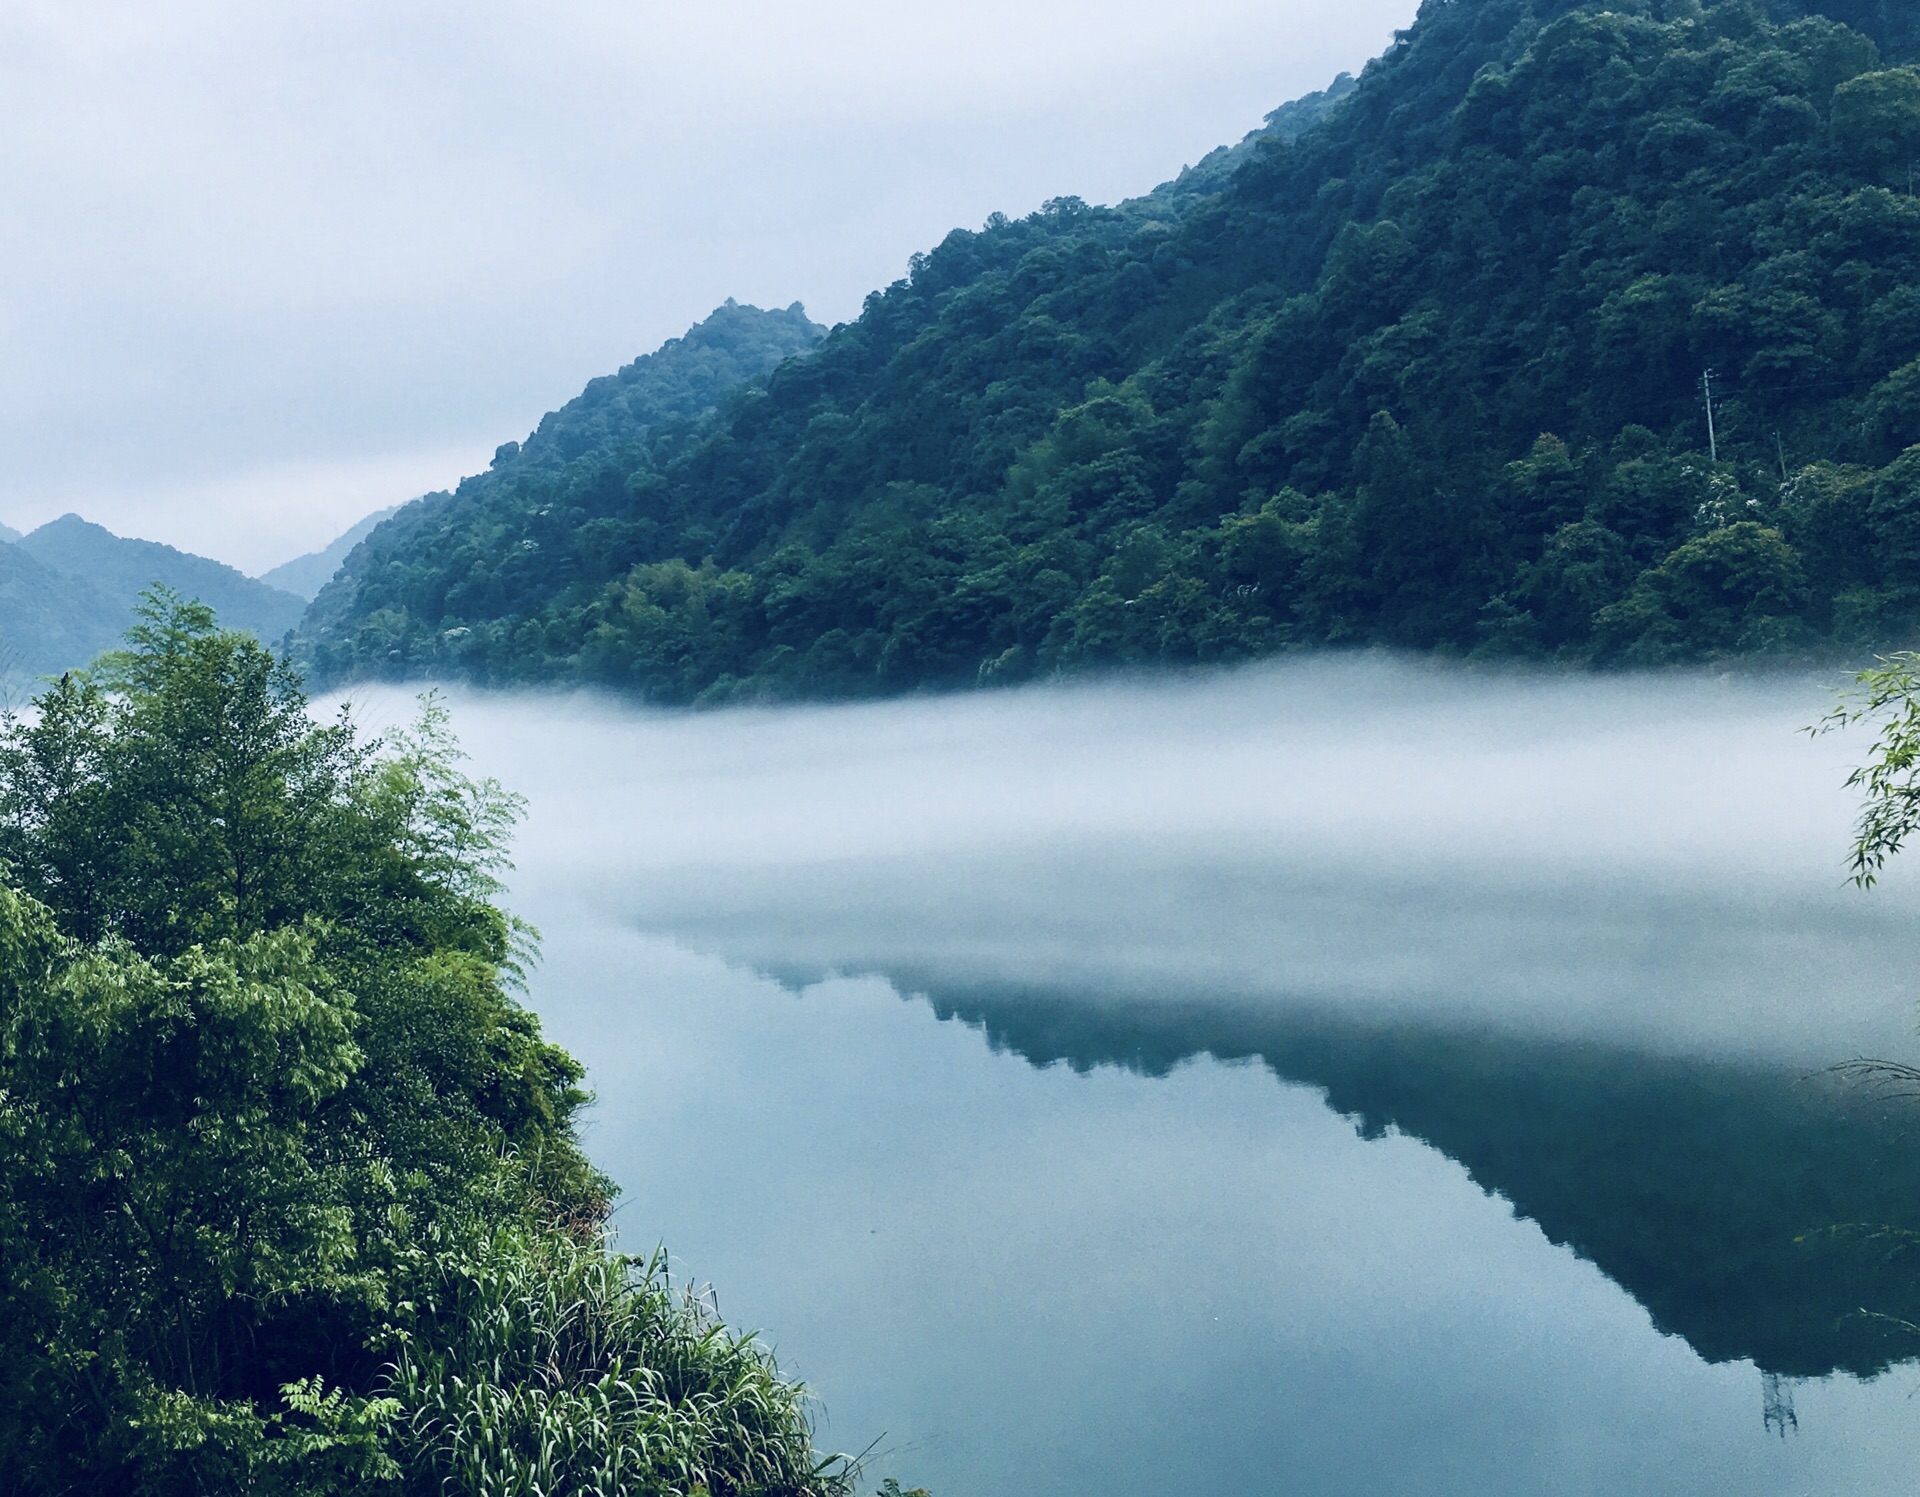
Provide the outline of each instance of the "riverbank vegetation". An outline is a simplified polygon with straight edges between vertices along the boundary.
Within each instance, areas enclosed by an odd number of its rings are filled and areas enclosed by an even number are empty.
[[[761,1350],[668,1280],[663,1260],[622,1257],[606,1236],[611,1188],[578,1147],[582,1069],[513,997],[533,940],[496,902],[517,800],[493,781],[467,778],[444,711],[428,698],[418,725],[383,744],[359,739],[348,716],[316,725],[293,670],[201,606],[154,594],[123,651],[53,685],[0,735],[0,1491],[10,1493],[576,1493],[841,1494],[847,1479],[813,1454],[802,1394]]]
[[[488,683],[591,680],[666,701],[868,693],[1002,681],[1110,664],[1215,661],[1344,642],[1596,664],[1637,664],[1898,643],[1920,623],[1920,70],[1920,34],[1908,8],[1840,0],[1428,0],[1414,25],[1356,81],[1214,163],[1114,209],[1059,198],[1031,216],[952,233],[848,323],[702,419],[531,461],[532,443],[409,524],[383,527],[308,614],[298,649],[324,678],[447,674]]]

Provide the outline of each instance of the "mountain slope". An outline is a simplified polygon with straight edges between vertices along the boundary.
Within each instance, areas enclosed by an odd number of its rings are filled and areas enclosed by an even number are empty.
[[[269,643],[279,641],[298,621],[305,607],[302,599],[249,577],[226,565],[155,542],[122,537],[70,513],[33,531],[11,546],[51,570],[78,579],[114,606],[113,634],[132,622],[132,610],[141,592],[158,582],[214,608],[224,626],[250,630]],[[85,664],[84,657],[65,664]]]
[[[1409,32],[1298,137],[1258,140],[1231,166],[1108,210],[1061,198],[1029,218],[951,235],[847,325],[702,424],[511,477],[514,501],[402,534],[316,603],[299,646],[322,675],[455,673],[483,681],[594,679],[667,700],[879,691],[1004,679],[1105,663],[1234,659],[1282,648],[1368,640],[1424,649],[1639,663],[1905,636],[1920,623],[1920,217],[1908,168],[1920,158],[1920,72],[1885,65],[1915,41],[1908,9],[1832,0],[1859,31],[1790,1],[1600,5],[1430,0]]]
[[[258,580],[310,602],[332,577],[354,548],[381,523],[395,513],[401,506],[392,505],[364,518],[322,549],[295,558],[260,574]]]
[[[1260,128],[1247,134],[1237,145],[1219,147],[1171,181],[1157,188],[1150,196],[1164,201],[1225,188],[1234,173],[1258,155],[1264,143],[1289,144],[1311,127],[1320,123],[1358,86],[1351,74],[1342,73],[1325,89],[1295,99],[1270,112]]]
[[[81,666],[115,643],[124,623],[114,602],[86,583],[47,568],[17,544],[0,544],[0,689],[18,688],[37,677]]]
[[[799,303],[770,312],[730,300],[684,334],[608,376],[593,380],[577,398],[546,416],[524,442],[504,442],[487,472],[464,479],[454,492],[429,495],[404,506],[351,552],[336,576],[317,596],[303,624],[305,663],[314,670],[313,642],[353,629],[382,612],[387,595],[429,590],[439,598],[438,609],[496,606],[478,598],[467,602],[471,588],[497,594],[502,588],[499,570],[526,567],[541,571],[552,562],[539,551],[551,531],[552,498],[624,467],[661,428],[671,433],[708,414],[727,396],[816,344],[826,331],[809,320]],[[626,538],[602,528],[570,538],[587,573],[628,548]],[[385,620],[375,617],[368,647],[383,661]],[[326,679],[324,664],[313,674]]]

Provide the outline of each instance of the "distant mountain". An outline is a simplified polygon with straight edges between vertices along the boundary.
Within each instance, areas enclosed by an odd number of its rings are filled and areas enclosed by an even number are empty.
[[[392,505],[364,518],[324,548],[281,564],[259,575],[260,581],[293,594],[310,602],[333,576],[353,549],[383,521],[397,512],[402,506]]]
[[[0,544],[0,695],[22,688],[38,676],[53,674],[86,664],[98,653],[113,646],[125,625],[124,610],[92,585],[43,565],[18,544]]]
[[[478,558],[488,587],[495,587],[494,551],[503,546],[510,567],[550,545],[564,547],[567,565],[596,576],[605,559],[631,550],[631,525],[569,533],[553,511],[552,496],[578,476],[587,478],[630,463],[649,443],[691,440],[693,424],[794,356],[812,349],[828,332],[807,317],[801,303],[768,311],[730,299],[702,322],[611,375],[595,379],[569,404],[545,416],[525,441],[500,445],[488,472],[464,479],[454,492],[433,494],[402,507],[352,550],[340,570],[316,597],[301,632],[311,639],[333,639],[342,628],[355,627],[428,556],[454,569],[439,584],[462,594],[457,572],[463,555]],[[383,660],[387,656],[376,626],[364,646]]]
[[[1356,645],[1631,666],[1769,652],[1866,651],[1920,636],[1920,12],[1915,0],[1431,0],[1358,79],[1277,111],[1267,127],[1145,197],[1107,208],[1058,197],[1030,216],[951,232],[848,323],[693,425],[588,417],[588,396],[542,423],[539,461],[509,443],[493,472],[388,521],[316,601],[296,645],[320,676],[452,674],[481,682],[593,681],[667,701],[870,694],[1020,680],[1106,666],[1231,661],[1281,650]]]
[[[21,539],[21,533],[0,522],[0,542],[13,542]]]
[[[128,625],[138,594],[158,581],[213,608],[223,625],[252,631],[264,641],[276,644],[298,621],[306,605],[300,597],[251,578],[226,565],[155,542],[120,537],[71,513],[36,529],[8,547],[7,552],[24,553],[49,570],[81,581],[113,607],[112,631],[116,635]]]

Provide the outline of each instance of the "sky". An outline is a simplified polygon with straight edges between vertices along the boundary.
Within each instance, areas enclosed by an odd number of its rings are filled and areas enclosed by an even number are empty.
[[[0,520],[24,530],[68,511],[257,572],[322,545],[367,512],[457,481],[585,384],[680,332],[729,296],[766,306],[802,301],[817,321],[840,322],[949,230],[1070,193],[1101,203],[1140,193],[1258,125],[1267,111],[1376,56],[1413,17],[1413,0],[818,0],[594,1],[253,4],[235,0],[6,0],[0,13],[0,418]]]

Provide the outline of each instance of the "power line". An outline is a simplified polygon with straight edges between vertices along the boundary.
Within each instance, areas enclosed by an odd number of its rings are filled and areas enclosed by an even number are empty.
[[[1816,389],[1838,388],[1876,383],[1885,375],[1861,375],[1826,380],[1767,385],[1743,386],[1735,383],[1734,394],[1764,394]]]

